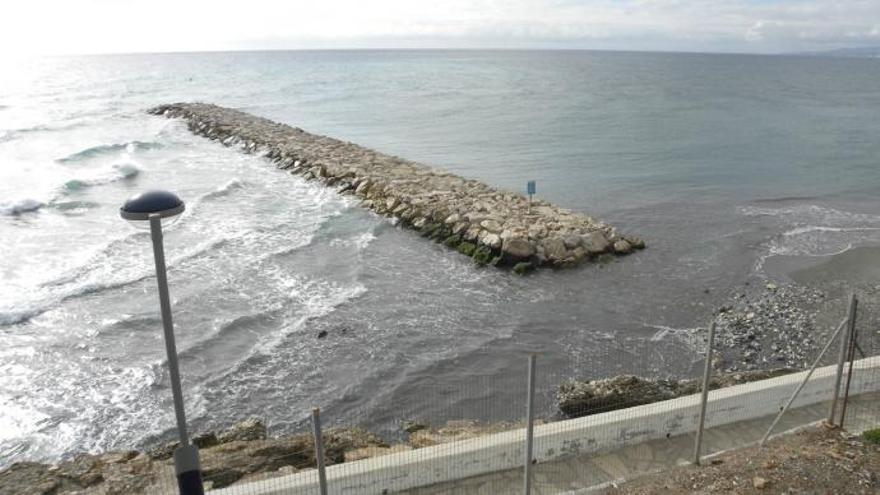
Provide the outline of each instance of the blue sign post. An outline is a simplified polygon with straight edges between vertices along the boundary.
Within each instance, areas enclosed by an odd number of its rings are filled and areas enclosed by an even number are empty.
[[[528,181],[527,182],[527,193],[529,197],[529,202],[528,211],[530,214],[530,207],[532,200],[533,195],[536,193],[536,181],[534,180],[530,180]]]

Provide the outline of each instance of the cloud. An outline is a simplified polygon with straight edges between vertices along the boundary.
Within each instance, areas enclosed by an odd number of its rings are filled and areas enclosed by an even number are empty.
[[[654,49],[763,52],[824,49],[880,42],[880,1],[874,0],[689,0],[453,0],[435,1],[397,0],[311,0],[307,1],[251,0],[244,2],[228,0],[78,0],[22,0],[6,4],[0,26],[0,47],[6,51],[81,52],[175,51],[276,48],[361,47],[536,47]]]

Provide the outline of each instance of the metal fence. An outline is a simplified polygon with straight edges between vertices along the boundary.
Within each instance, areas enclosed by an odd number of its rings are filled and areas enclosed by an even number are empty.
[[[756,371],[719,373],[720,338],[728,338],[714,320],[696,334],[699,360],[688,365],[697,375],[688,380],[663,380],[652,364],[638,358],[631,347],[611,339],[591,351],[617,363],[610,379],[565,384],[569,377],[559,371],[542,368],[542,354],[524,354],[518,372],[480,374],[463,383],[450,384],[427,376],[405,395],[395,398],[384,431],[371,432],[375,424],[324,425],[318,408],[301,420],[311,428],[282,440],[222,443],[203,451],[202,468],[208,493],[219,495],[369,494],[402,493],[420,495],[498,493],[567,493],[703,460],[721,451],[761,443],[776,434],[820,421],[858,430],[880,424],[880,347],[873,321],[859,320],[858,302],[854,295],[836,323],[821,330],[801,369],[761,375],[758,381],[747,381]],[[178,492],[171,465],[147,491],[153,494]],[[520,399],[512,401],[496,401],[493,391],[504,389]],[[468,394],[455,393],[466,386]]]

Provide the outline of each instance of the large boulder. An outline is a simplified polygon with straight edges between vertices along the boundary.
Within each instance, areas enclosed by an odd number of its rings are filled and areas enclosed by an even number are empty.
[[[573,250],[581,246],[582,241],[580,236],[574,235],[568,235],[563,238],[563,242],[566,248],[570,250]]]
[[[215,489],[231,485],[244,477],[255,473],[275,471],[285,466],[292,466],[298,468],[311,467],[315,466],[314,445],[310,435],[299,435],[294,437],[283,439],[252,441],[231,441],[201,452],[201,461],[204,481],[210,481]]]
[[[502,242],[500,237],[498,234],[486,231],[484,231],[479,240],[484,245],[494,250],[498,249],[502,246]]]
[[[645,248],[645,244],[644,240],[638,237],[632,236],[631,236],[626,238],[626,239],[634,249],[643,249]]]
[[[13,464],[0,472],[0,491],[3,495],[20,493],[23,488],[27,487],[27,492],[36,495],[48,495],[56,493],[66,488],[84,488],[80,485],[74,485],[52,472],[49,465],[31,462],[21,462]]]
[[[601,231],[594,231],[582,237],[582,245],[589,255],[593,256],[607,252],[612,245]]]
[[[631,375],[621,375],[610,378],[583,382],[576,381],[564,383],[557,388],[557,404],[559,408],[566,416],[571,418],[589,415],[651,403],[674,398],[676,394],[668,382],[651,380]]]
[[[631,245],[628,241],[621,239],[614,243],[613,247],[616,253],[621,254],[629,254],[633,249]]]
[[[502,225],[497,220],[493,219],[487,219],[480,222],[480,226],[484,229],[490,232],[495,233],[501,233],[503,229]]]
[[[308,433],[285,438],[247,441],[237,440],[222,444],[202,452],[203,475],[206,481],[211,481],[214,488],[222,488],[257,473],[270,473],[286,467],[298,469],[314,468],[316,464],[313,436]],[[345,462],[347,452],[373,449],[378,452],[390,446],[373,434],[358,428],[335,428],[323,431],[325,462],[329,465]]]
[[[546,239],[543,243],[544,251],[547,258],[552,262],[559,262],[563,260],[567,257],[567,252],[563,240],[557,237]]]
[[[226,443],[234,441],[242,441],[265,440],[267,437],[266,425],[258,418],[249,418],[241,422],[235,424],[228,429],[216,435],[217,443]]]
[[[528,240],[522,237],[509,237],[503,243],[501,249],[505,262],[514,263],[526,260],[535,254],[535,248]]]

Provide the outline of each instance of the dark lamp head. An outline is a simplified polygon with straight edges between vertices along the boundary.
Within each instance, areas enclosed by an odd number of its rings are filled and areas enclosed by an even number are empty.
[[[154,214],[161,218],[163,226],[168,225],[178,218],[185,208],[184,202],[172,192],[155,190],[137,194],[128,199],[120,209],[120,216],[139,228],[149,228],[149,218]]]

